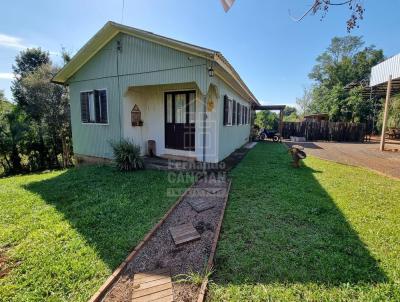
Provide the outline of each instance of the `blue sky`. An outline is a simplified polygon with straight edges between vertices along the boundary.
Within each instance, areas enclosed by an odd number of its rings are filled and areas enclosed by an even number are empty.
[[[302,95],[302,88],[311,84],[307,76],[315,62],[315,58],[328,46],[332,37],[347,35],[345,22],[349,15],[349,10],[342,8],[333,8],[322,22],[318,16],[311,16],[299,23],[292,21],[288,12],[296,16],[303,14],[313,0],[237,0],[228,14],[223,11],[219,0],[125,0],[123,23],[177,39],[221,51],[235,67],[249,87],[261,102],[267,104],[294,104],[296,98]],[[18,52],[25,47],[39,46],[51,52],[53,61],[60,63],[58,53],[62,46],[74,53],[109,20],[121,22],[122,0],[72,0],[63,2],[46,0],[35,1],[27,0],[15,0],[2,2],[2,16],[0,20],[0,89],[5,90],[7,97],[11,99],[10,85],[13,60]],[[364,0],[366,10],[365,20],[360,23],[360,28],[352,31],[353,35],[362,35],[367,44],[374,44],[379,48],[383,48],[386,56],[391,56],[400,52],[400,17],[400,0]]]

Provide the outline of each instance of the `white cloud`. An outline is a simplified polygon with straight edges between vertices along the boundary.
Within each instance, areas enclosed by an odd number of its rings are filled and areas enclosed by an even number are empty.
[[[4,73],[0,72],[0,79],[3,79],[10,80],[14,79],[14,75],[13,73],[9,73],[5,72]]]
[[[20,49],[24,49],[28,47],[30,47],[30,45],[26,45],[21,38],[7,35],[5,34],[0,33],[0,47],[6,47]]]

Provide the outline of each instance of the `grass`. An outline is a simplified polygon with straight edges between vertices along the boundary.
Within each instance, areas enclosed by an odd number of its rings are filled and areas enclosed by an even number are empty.
[[[385,177],[368,170],[329,162],[311,157],[307,158],[302,168],[296,170],[289,165],[291,160],[282,144],[257,144],[232,172],[232,187],[217,251],[215,273],[208,297],[208,301],[400,301],[400,181]]]
[[[7,268],[11,270],[0,281],[0,301],[87,301],[90,297],[159,219],[160,219],[178,197],[167,197],[167,188],[187,187],[188,183],[169,183],[167,173],[155,171],[140,171],[132,173],[121,173],[110,167],[87,167],[77,169],[12,177],[0,179],[0,268]],[[7,262],[2,267],[1,258]]]

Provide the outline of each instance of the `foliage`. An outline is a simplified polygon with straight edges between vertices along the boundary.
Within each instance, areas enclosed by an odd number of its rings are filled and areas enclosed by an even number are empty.
[[[89,166],[45,173],[37,173],[0,179],[0,250],[6,249],[7,262],[12,268],[5,276],[0,277],[0,301],[14,302],[27,301],[87,301],[141,240],[145,235],[161,218],[177,199],[167,193],[169,188],[186,188],[189,184],[185,182],[170,183],[166,172],[146,170],[131,174],[121,173],[110,167],[97,167]]]
[[[312,89],[304,88],[303,89],[303,93],[302,97],[298,98],[296,98],[296,103],[300,110],[299,114],[300,114],[301,117],[304,117],[306,115],[311,113],[312,111],[312,107],[311,109],[313,99],[312,96]]]
[[[48,53],[38,48],[31,48],[23,51],[17,56],[13,68],[15,76],[11,89],[16,103],[12,110],[2,120],[1,125],[3,140],[0,152],[0,165],[7,166],[6,173],[14,173],[52,168],[66,167],[72,164],[71,158],[72,152],[71,134],[69,105],[67,88],[50,82],[58,68],[52,65]]]
[[[299,120],[299,115],[298,117],[297,109],[296,107],[286,106],[283,112],[283,121],[288,122],[295,122]]]
[[[51,80],[57,69],[49,64],[45,64],[37,68],[35,72],[29,74],[21,80],[24,90],[24,94],[27,100],[25,110],[30,117],[39,125],[41,131],[39,134],[43,138],[45,146],[48,155],[47,160],[47,167],[58,167],[58,160],[57,156],[61,154],[63,158],[63,167],[70,165],[71,147],[71,137],[70,118],[69,101],[67,91],[64,86],[52,83]]]
[[[400,94],[399,94],[392,97],[389,104],[387,122],[387,128],[400,128]],[[382,129],[383,116],[384,112],[382,109],[378,118],[378,129]],[[382,108],[384,108],[385,99],[380,100],[382,104]]]
[[[303,15],[298,21],[302,20],[306,16],[309,14],[315,15],[319,13],[321,16],[321,20],[324,19],[331,7],[347,6],[351,13],[349,18],[346,23],[347,25],[347,31],[349,32],[356,27],[358,28],[359,21],[363,19],[365,10],[363,5],[362,0],[348,0],[335,2],[330,0],[314,0],[312,5]]]
[[[210,279],[211,275],[214,273],[214,269],[209,270],[207,269],[202,273],[192,271],[186,274],[179,274],[174,277],[174,282],[179,283],[187,283],[192,284],[197,286],[201,286],[203,281],[207,278],[210,285],[212,281]]]
[[[362,37],[350,36],[333,38],[329,47],[316,59],[317,63],[313,68],[309,76],[315,83],[310,90],[305,90],[303,97],[297,100],[303,114],[316,113],[328,113],[331,121],[338,121],[367,122],[374,114],[373,104],[363,98],[361,82],[369,78],[371,67],[384,60],[383,50],[376,50],[373,45],[365,47]],[[350,84],[355,84],[353,89],[348,90],[346,87]]]
[[[113,149],[114,157],[117,167],[121,171],[132,171],[142,169],[144,169],[144,163],[143,159],[140,154],[140,146],[135,144],[127,139],[123,139],[117,142],[112,142],[111,145]]]
[[[279,125],[279,119],[278,115],[274,112],[272,112],[267,110],[263,110],[258,112],[257,111],[254,123],[261,129],[263,128],[268,129],[272,129],[277,130]]]
[[[398,214],[400,210],[400,182],[365,169],[329,162],[308,156],[303,167],[295,169],[290,165],[291,159],[284,147],[278,144],[259,143],[231,173],[232,185],[216,255],[216,272],[213,276],[214,283],[211,288],[208,301],[400,301],[399,281],[400,251],[400,227],[398,223]]]
[[[29,48],[22,51],[17,56],[15,60],[15,65],[12,66],[13,71],[16,78],[12,83],[11,90],[16,101],[21,107],[25,107],[28,100],[24,94],[24,88],[22,85],[21,80],[28,75],[33,72],[39,67],[44,64],[49,64],[50,60],[49,53],[38,48]]]

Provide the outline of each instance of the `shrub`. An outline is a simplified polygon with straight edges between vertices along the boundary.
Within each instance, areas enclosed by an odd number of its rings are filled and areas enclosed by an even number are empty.
[[[122,139],[121,141],[117,142],[111,142],[111,147],[112,145],[114,155],[114,159],[116,163],[117,168],[121,171],[131,171],[140,169],[144,169],[144,163],[143,159],[140,154],[140,148],[141,147],[126,139]]]

